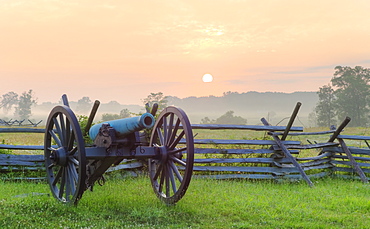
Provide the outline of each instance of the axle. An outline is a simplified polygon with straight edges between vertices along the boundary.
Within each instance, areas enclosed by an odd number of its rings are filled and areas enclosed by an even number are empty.
[[[90,147],[86,148],[86,159],[89,160],[102,160],[102,159],[114,157],[114,158],[131,159],[137,159],[141,158],[143,159],[150,158],[154,158],[160,154],[160,148],[156,147],[142,146],[138,146],[133,149],[132,149],[128,147],[121,147],[114,149],[102,147]]]

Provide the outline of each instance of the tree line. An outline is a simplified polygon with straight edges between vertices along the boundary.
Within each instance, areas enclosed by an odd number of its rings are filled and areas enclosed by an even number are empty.
[[[311,114],[316,120],[318,126],[328,126],[335,125],[344,120],[346,116],[350,117],[351,119],[349,126],[359,127],[360,126],[368,126],[370,119],[370,84],[369,86],[370,78],[370,68],[366,68],[359,66],[355,66],[354,68],[346,66],[337,66],[335,69],[334,75],[329,84],[320,87],[318,92],[319,100],[315,108],[315,112]]]
[[[247,119],[243,118],[240,116],[236,116],[234,115],[234,111],[227,111],[227,112],[216,119],[212,119],[212,121],[209,117],[205,117],[201,120],[201,124],[231,124],[242,125],[247,124]],[[162,92],[157,92],[159,93],[152,93],[147,96],[148,97],[142,100],[144,104],[148,109],[153,106],[154,102],[158,104],[158,113],[168,106],[168,102],[169,96],[165,96]]]
[[[31,107],[35,104],[37,103],[37,99],[36,99],[32,90],[29,90],[24,92],[20,95],[12,91],[2,95],[2,99],[0,103],[0,108],[3,109],[4,113],[6,114],[14,107],[15,107],[14,116],[21,119],[28,119],[31,115]]]
[[[29,92],[24,92],[20,95],[12,91],[7,93],[3,94],[0,101],[0,109],[2,109],[4,114],[8,114],[14,107],[14,117],[22,119],[28,119],[32,114],[32,106],[37,104],[37,99],[34,94],[32,90],[27,91]],[[156,93],[150,93],[146,98],[142,100],[143,104],[149,109],[156,102],[159,106],[158,110],[159,112],[167,106],[167,97],[161,92]],[[80,99],[76,103],[70,102],[74,104],[76,112],[83,115],[91,110],[93,103],[89,96],[85,96]],[[117,119],[130,117],[133,115],[138,115],[140,114],[132,113],[129,109],[125,108],[118,113],[103,113],[100,121],[105,121]],[[115,106],[120,105],[117,101],[112,101],[107,104]],[[60,99],[59,104],[63,103]]]

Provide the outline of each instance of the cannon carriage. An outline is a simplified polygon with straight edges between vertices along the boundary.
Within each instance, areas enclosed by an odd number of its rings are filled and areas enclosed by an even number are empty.
[[[58,200],[65,203],[77,204],[86,190],[92,190],[95,183],[100,182],[105,171],[111,167],[120,163],[125,159],[143,159],[148,160],[149,176],[154,192],[160,200],[167,204],[174,204],[183,197],[189,185],[192,176],[194,157],[194,143],[192,129],[188,118],[183,110],[171,106],[164,109],[158,116],[156,121],[154,117],[158,106],[153,106],[152,110],[137,117],[115,120],[97,124],[91,127],[93,120],[99,106],[99,101],[95,102],[87,122],[86,128],[82,130],[74,113],[69,106],[67,95],[62,95],[63,105],[54,107],[49,115],[45,129],[44,146],[44,154],[47,179],[53,196]],[[93,146],[86,146],[84,139],[87,133],[94,142]],[[141,131],[148,128],[152,131]]]

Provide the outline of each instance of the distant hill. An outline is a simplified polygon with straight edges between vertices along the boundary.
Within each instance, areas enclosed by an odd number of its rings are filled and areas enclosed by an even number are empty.
[[[235,112],[234,114],[247,119],[249,124],[260,123],[260,118],[270,116],[269,118],[277,121],[291,115],[292,112],[297,102],[301,102],[302,104],[298,117],[303,120],[307,121],[307,117],[310,112],[312,112],[318,101],[318,96],[316,92],[297,92],[291,93],[269,92],[253,92],[239,93],[229,92],[220,97],[211,96],[207,97],[189,97],[181,99],[176,97],[168,97],[168,104],[174,105],[182,108],[189,116],[193,123],[199,123],[203,117],[207,117],[214,119],[231,110]]]
[[[308,115],[314,108],[318,101],[318,96],[316,92],[299,92],[289,93],[267,92],[256,92],[253,91],[244,93],[229,92],[219,97],[212,96],[204,97],[194,97],[180,98],[172,96],[168,96],[168,105],[173,105],[182,108],[188,115],[192,123],[200,123],[203,118],[207,117],[211,119],[216,119],[228,111],[234,111],[234,115],[246,118],[249,125],[261,124],[260,119],[263,117],[268,118],[271,124],[276,124],[286,117],[290,116],[297,102],[301,102],[302,104],[299,114],[298,113],[299,120],[308,125]],[[113,101],[108,103],[102,103],[99,108],[95,121],[100,121],[102,113],[111,113],[118,114],[123,109],[127,109],[131,112],[135,113],[144,112],[144,105],[123,105]],[[45,102],[34,107],[32,111],[33,115],[32,119],[46,121],[48,115],[51,109],[59,103]],[[70,101],[71,108],[76,112],[77,102]],[[90,111],[87,111],[81,114],[88,115]]]

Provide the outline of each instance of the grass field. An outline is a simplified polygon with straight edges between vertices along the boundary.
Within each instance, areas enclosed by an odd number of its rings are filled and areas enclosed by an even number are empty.
[[[50,193],[47,184],[0,182],[0,228],[367,228],[370,223],[370,185],[356,181],[326,178],[314,181],[315,187],[310,189],[305,182],[292,183],[254,182],[242,180],[222,180],[193,179],[187,194],[176,206],[166,206],[156,198],[146,177],[118,179],[108,180],[104,187],[96,187],[94,192],[86,192],[77,207],[60,204],[53,197],[46,195]]]
[[[228,180],[193,179],[185,196],[176,206],[166,206],[157,199],[151,188],[149,178],[142,176],[135,178],[116,179],[118,177],[108,177],[106,185],[102,187],[96,185],[94,192],[86,191],[78,206],[70,206],[59,203],[52,197],[47,182],[18,182],[0,181],[0,228],[368,228],[370,224],[370,186],[359,181],[330,178],[312,180],[315,186],[311,189],[304,181],[276,183],[268,181]],[[244,139],[254,139],[264,137],[264,132],[222,131],[197,131],[197,138]],[[7,144],[27,144],[43,145],[43,134],[0,134],[0,140]],[[368,135],[368,128],[349,128],[343,134]],[[312,139],[320,142],[327,141],[328,136],[314,136]],[[10,153],[43,153],[35,152],[14,151]],[[311,129],[306,131],[318,131],[323,129]],[[301,137],[300,141],[307,141]]]

